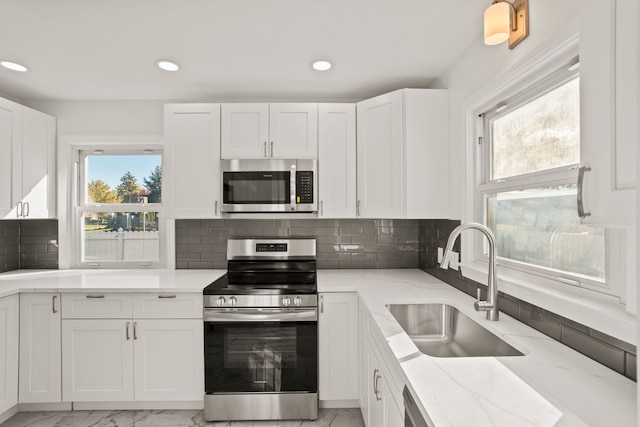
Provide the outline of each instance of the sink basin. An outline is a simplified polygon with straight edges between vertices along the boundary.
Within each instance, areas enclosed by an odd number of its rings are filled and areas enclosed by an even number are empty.
[[[390,312],[422,353],[436,357],[476,357],[499,356],[522,356],[522,353],[462,313],[454,307],[446,304],[392,304],[386,306]]]

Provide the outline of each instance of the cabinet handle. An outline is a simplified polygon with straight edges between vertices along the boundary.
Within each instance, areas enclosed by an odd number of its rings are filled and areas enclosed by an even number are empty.
[[[268,142],[264,141],[264,156],[265,158],[268,157],[267,154],[267,143]]]
[[[376,367],[373,372],[373,387],[374,395],[376,396],[376,400],[378,398],[377,383],[377,376],[378,370]]]
[[[360,216],[360,202],[361,204],[360,200],[357,201],[356,212],[356,216]]]
[[[18,218],[23,216],[23,202],[18,202],[16,210],[16,214]]]
[[[216,199],[214,207],[214,216],[217,216],[218,214],[218,202]]]
[[[591,171],[590,167],[583,166],[579,168],[577,187],[577,206],[578,216],[583,219],[589,216],[591,216],[591,212],[585,212],[584,209],[583,190],[584,184],[584,176],[585,172]]]
[[[86,295],[86,298],[89,299],[102,299],[106,297],[103,295]]]
[[[136,340],[137,340],[137,322],[134,322],[133,325],[133,339]]]
[[[57,313],[56,304],[57,295],[54,295],[52,298],[52,310],[53,314]]]
[[[130,322],[126,322],[126,340],[130,340],[130,334],[129,332]]]
[[[323,216],[324,215],[323,210],[323,201],[320,201],[320,216]]]
[[[320,313],[323,313],[324,309],[324,297],[322,294],[320,297]]]
[[[378,382],[381,377],[381,375],[380,375],[378,370],[375,371],[378,371],[378,372],[375,377],[374,384],[374,389],[377,402],[378,401],[382,400],[381,399],[380,395],[379,397]]]
[[[273,157],[274,156],[273,151],[273,145],[274,145],[273,141],[270,141],[270,157]]]
[[[30,206],[28,202],[25,202],[22,206],[26,208],[24,214],[23,212],[23,217],[28,217],[30,212]]]
[[[158,298],[161,299],[171,299],[176,298],[176,295],[158,295]]]

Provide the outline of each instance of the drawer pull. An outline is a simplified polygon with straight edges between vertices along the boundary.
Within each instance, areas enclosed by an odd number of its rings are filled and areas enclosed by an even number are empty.
[[[126,327],[125,325],[126,333],[126,340],[130,340],[130,335],[129,330],[130,326],[130,322],[126,322]]]
[[[158,295],[158,298],[161,299],[175,299],[176,297],[176,295]]]
[[[91,299],[102,299],[106,297],[103,295],[87,295],[86,298]]]

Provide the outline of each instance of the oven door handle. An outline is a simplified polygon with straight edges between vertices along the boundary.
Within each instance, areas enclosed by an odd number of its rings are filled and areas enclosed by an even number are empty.
[[[303,321],[317,321],[318,317],[317,308],[312,308],[228,308],[230,309],[205,308],[203,314],[204,322],[229,322],[233,321],[250,322],[280,322]]]

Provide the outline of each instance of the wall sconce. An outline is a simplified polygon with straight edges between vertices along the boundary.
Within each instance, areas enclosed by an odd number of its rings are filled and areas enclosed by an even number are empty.
[[[509,49],[513,49],[518,44],[528,36],[528,0],[516,0],[512,3],[506,0],[494,0],[491,6],[486,9],[484,15],[484,40],[486,45],[496,45],[508,40]]]

